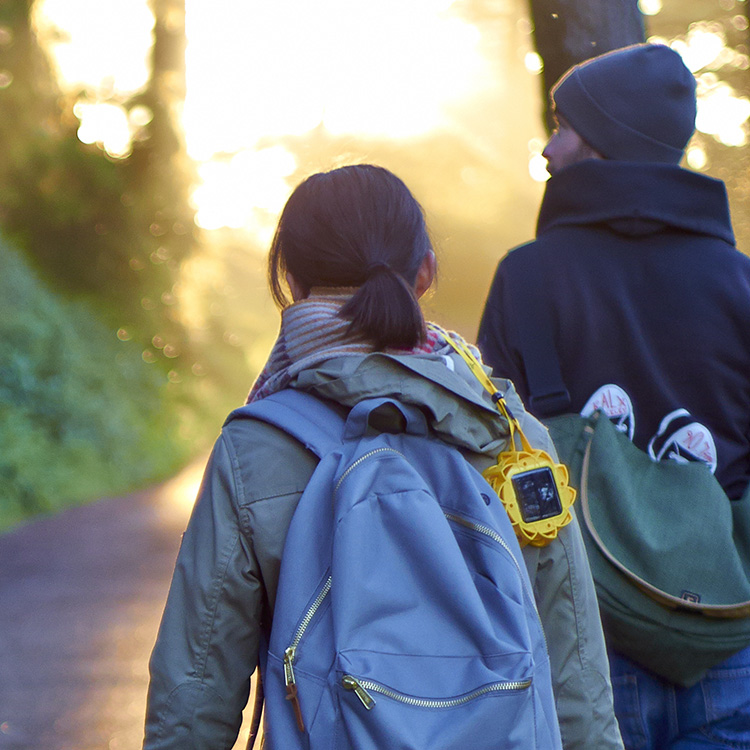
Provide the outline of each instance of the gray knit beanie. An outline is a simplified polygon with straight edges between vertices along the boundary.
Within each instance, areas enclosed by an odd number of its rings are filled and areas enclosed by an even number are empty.
[[[557,110],[583,139],[604,157],[612,160],[657,162],[678,164],[695,127],[696,107],[695,78],[685,65],[679,54],[667,46],[658,44],[639,44],[609,52],[573,67],[560,79],[551,92]]]

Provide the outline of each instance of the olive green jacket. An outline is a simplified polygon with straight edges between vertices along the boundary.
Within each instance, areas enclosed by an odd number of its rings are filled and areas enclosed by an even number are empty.
[[[284,432],[255,420],[237,420],[225,425],[211,455],[189,525],[183,539],[156,645],[152,655],[144,749],[216,750],[234,746],[262,639],[270,626],[286,532],[300,496],[318,460]],[[524,547],[524,555],[548,644],[561,731],[565,750],[623,748],[613,711],[609,673],[596,600],[579,528],[574,520],[549,547]],[[424,409],[434,431],[459,448],[478,469],[486,468],[507,445],[507,425],[459,356],[373,354],[339,357],[299,374],[291,385],[350,407],[367,397],[391,396]],[[526,412],[508,381],[496,381],[532,445],[554,452],[545,428]]]

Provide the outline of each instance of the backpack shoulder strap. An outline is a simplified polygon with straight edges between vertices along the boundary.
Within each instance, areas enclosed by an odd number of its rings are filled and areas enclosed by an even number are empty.
[[[226,419],[224,425],[236,419],[250,418],[265,422],[281,429],[304,445],[310,451],[320,458],[341,444],[345,421],[345,417],[339,409],[314,395],[294,389],[284,389],[257,401],[234,410]]]
[[[296,439],[319,458],[323,456],[340,445],[346,419],[335,407],[308,393],[291,389],[285,389],[272,394],[261,400],[243,406],[230,413],[224,423],[226,425],[237,419],[255,419],[277,427]],[[247,746],[247,750],[253,750],[257,738],[265,698],[260,665],[256,671],[256,695],[254,703]]]

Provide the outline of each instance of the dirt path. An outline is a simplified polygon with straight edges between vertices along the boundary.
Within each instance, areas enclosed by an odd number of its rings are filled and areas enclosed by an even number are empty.
[[[181,535],[188,518],[202,470],[201,462],[159,487],[130,496],[105,500],[36,521],[0,537],[0,750],[136,750],[141,747],[148,673],[148,658],[154,642]],[[237,747],[244,746],[242,734]]]

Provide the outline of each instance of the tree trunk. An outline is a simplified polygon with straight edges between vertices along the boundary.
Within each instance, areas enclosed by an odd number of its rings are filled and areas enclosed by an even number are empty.
[[[174,303],[173,286],[178,277],[180,263],[196,249],[195,209],[190,205],[190,193],[197,179],[179,126],[185,95],[185,0],[150,0],[155,19],[150,80],[144,92],[131,100],[128,106],[145,105],[153,116],[145,129],[147,136],[133,143],[133,154],[122,163],[133,212],[141,223],[139,227],[141,241],[133,256],[149,271],[143,293],[153,306],[154,325],[160,326],[163,338],[184,351],[186,333],[170,313],[169,306]]]
[[[638,9],[637,0],[529,0],[536,48],[544,63],[543,84],[543,93],[545,104],[545,121],[549,131],[553,128],[548,92],[557,81],[571,66],[617,48],[644,41],[645,33],[642,15]]]
[[[174,246],[172,258],[178,260],[189,252],[192,241],[194,211],[190,206],[188,197],[193,177],[178,124],[185,96],[185,0],[152,0],[151,5],[155,16],[154,41],[151,58],[152,72],[148,86],[141,96],[134,98],[132,104],[145,104],[154,116],[148,126],[148,138],[134,144],[133,154],[129,160],[133,181],[131,186],[134,191],[146,191],[141,197],[150,200],[155,233],[161,244],[167,243]],[[178,226],[178,235],[174,231],[175,222]]]

